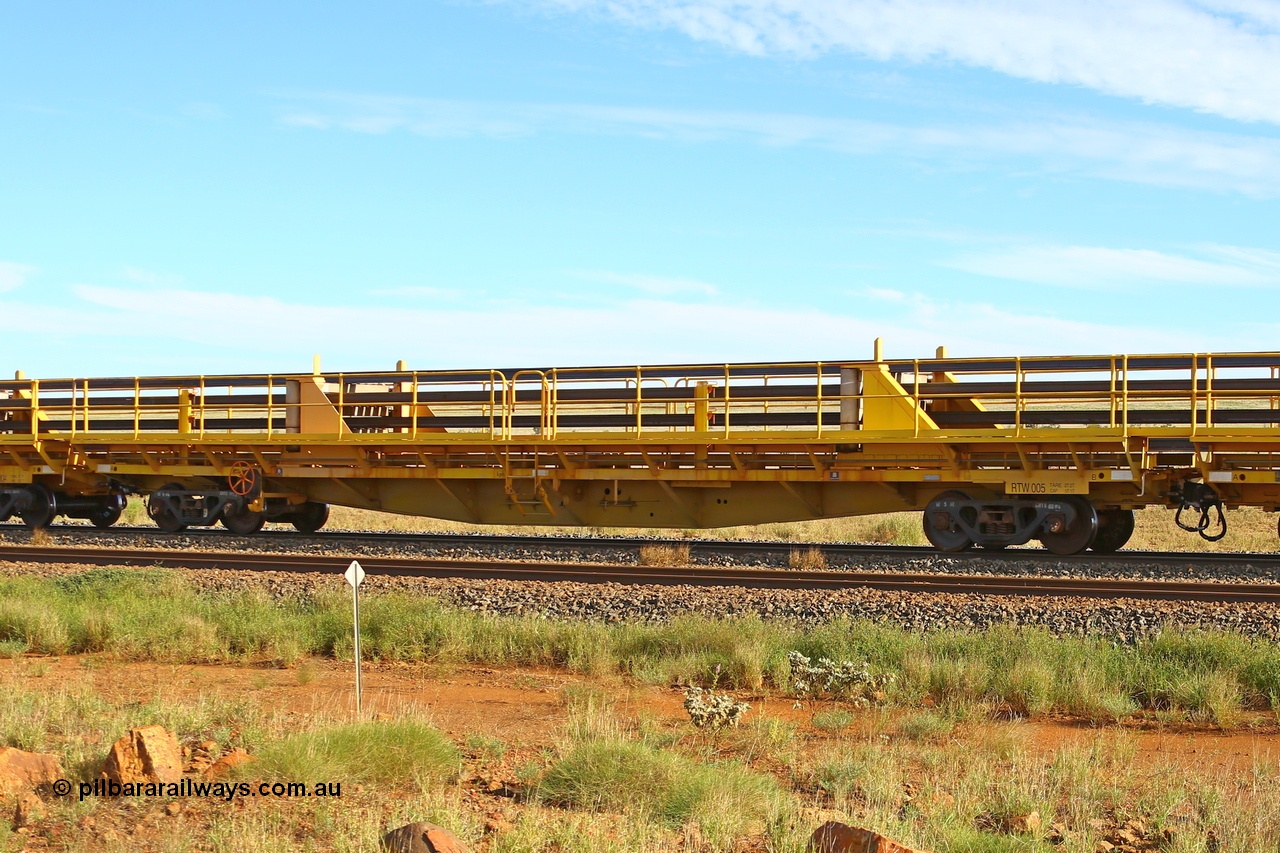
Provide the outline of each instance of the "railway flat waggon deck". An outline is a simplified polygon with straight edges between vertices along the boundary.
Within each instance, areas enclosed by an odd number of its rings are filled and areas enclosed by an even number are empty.
[[[0,519],[16,515],[35,528],[62,514],[110,526],[131,493],[146,495],[150,516],[165,529],[217,523],[248,533],[274,519],[311,531],[323,526],[330,503],[487,524],[698,528],[918,510],[931,543],[945,550],[1003,546],[1037,540],[1058,553],[1119,548],[1132,530],[1132,509],[1151,504],[1170,505],[1182,527],[1209,538],[1225,533],[1225,509],[1238,506],[1280,507],[1280,353],[1127,355],[953,359],[941,351],[932,359],[484,370],[293,374],[0,380]]]

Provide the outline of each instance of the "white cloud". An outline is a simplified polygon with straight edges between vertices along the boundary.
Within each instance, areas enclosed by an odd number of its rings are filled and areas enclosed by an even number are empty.
[[[1253,135],[1188,130],[1160,124],[1061,118],[998,123],[919,126],[795,114],[561,104],[516,104],[335,93],[293,94],[281,118],[286,123],[313,129],[338,129],[375,135],[403,131],[437,139],[479,136],[518,137],[541,133],[623,135],[687,143],[742,141],[767,146],[806,146],[855,155],[883,154],[938,166],[962,167],[998,158],[1014,160],[1045,172],[1086,175],[1148,184],[1239,192],[1257,196],[1280,196],[1280,139]]]
[[[0,311],[33,342],[52,335],[74,336],[89,348],[94,340],[109,341],[123,324],[148,330],[147,349],[104,347],[89,364],[71,364],[68,372],[84,375],[155,373],[157,347],[165,351],[163,373],[307,370],[311,353],[320,352],[330,369],[361,370],[388,367],[403,358],[417,369],[833,359],[869,358],[874,338],[884,337],[889,358],[929,357],[941,343],[957,356],[1112,352],[1120,339],[1131,352],[1268,348],[1275,330],[1199,329],[1191,316],[1184,328],[1085,322],[1005,310],[989,304],[943,301],[913,293],[875,302],[861,299],[848,314],[803,306],[776,309],[724,299],[696,306],[664,299],[628,299],[587,307],[511,304],[479,309],[307,305],[274,297],[180,290],[155,291],[81,285],[72,288],[75,298],[55,312],[36,304],[0,300]],[[24,368],[39,376],[40,359],[71,358],[36,348]]]
[[[1264,0],[1136,0],[1120,3],[1103,0],[1042,0],[1032,3],[1001,0],[625,0],[531,0],[541,8],[602,14],[635,26],[674,29],[694,39],[719,44],[746,54],[809,56],[843,50],[878,60],[956,62],[1042,83],[1077,85],[1107,94],[1245,120],[1280,123],[1280,5]]]
[[[656,296],[674,296],[684,294],[693,294],[705,296],[715,296],[720,290],[713,284],[695,279],[678,277],[670,277],[636,274],[625,274],[607,271],[576,270],[569,273],[573,276],[586,281],[623,286]]]
[[[903,302],[908,299],[908,294],[899,290],[888,288],[867,287],[862,293],[870,298],[886,302]]]
[[[0,292],[14,290],[22,286],[31,275],[36,272],[36,267],[29,265],[14,262],[0,261]]]
[[[1234,286],[1259,286],[1280,283],[1280,254],[1265,250],[1225,246],[1208,246],[1198,252],[1208,258],[1143,249],[1120,249],[1092,246],[1026,246],[983,253],[966,254],[946,262],[944,266],[983,275],[1019,281],[1083,288],[1108,288],[1162,284]]]
[[[1255,269],[1264,274],[1269,274],[1280,279],[1280,252],[1256,248],[1233,246],[1217,244],[1208,244],[1200,248],[1202,251],[1217,257]]]

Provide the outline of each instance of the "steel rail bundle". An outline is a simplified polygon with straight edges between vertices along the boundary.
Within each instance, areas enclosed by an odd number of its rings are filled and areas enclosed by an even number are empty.
[[[1226,535],[1226,510],[1236,506],[1280,507],[1280,353],[1252,353],[979,358],[883,359],[877,345],[874,359],[822,362],[434,371],[295,374],[0,381],[0,514],[40,528],[61,514],[108,526],[117,521],[129,493],[145,494],[152,519],[164,530],[220,523],[238,533],[255,532],[266,520],[288,521],[304,532],[320,529],[332,503],[488,524],[700,528],[917,510],[931,544],[945,552],[1040,542],[1053,553],[1112,552],[1128,541],[1136,507],[1155,504],[1174,508],[1176,525],[1210,539]]]
[[[602,583],[836,590],[862,588],[912,592],[1030,596],[1153,599],[1231,603],[1280,603],[1280,584],[1264,584],[1098,579],[821,571],[787,571],[760,569],[689,567],[645,567],[591,563],[560,563],[422,558],[360,557],[361,566],[371,575],[397,577]],[[16,562],[219,570],[327,573],[339,578],[352,558],[327,555],[289,555],[235,552],[164,552],[141,549],[56,548],[0,545],[0,560]]]

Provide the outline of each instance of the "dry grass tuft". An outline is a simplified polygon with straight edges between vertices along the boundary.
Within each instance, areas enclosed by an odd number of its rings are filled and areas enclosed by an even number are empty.
[[[806,549],[794,548],[790,551],[789,560],[790,569],[810,571],[818,571],[827,569],[827,564],[825,555],[821,549],[816,547]]]
[[[687,566],[691,563],[690,548],[689,544],[673,545],[654,545],[642,545],[639,554],[639,564],[645,566]]]
[[[36,547],[48,547],[51,543],[50,537],[47,531],[42,528],[31,530],[29,545]]]

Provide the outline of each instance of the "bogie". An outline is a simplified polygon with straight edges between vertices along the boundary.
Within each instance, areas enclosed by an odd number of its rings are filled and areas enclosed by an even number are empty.
[[[1064,555],[1080,553],[1094,544],[1099,525],[1097,512],[1086,498],[1074,496],[1037,500],[1004,497],[974,498],[964,492],[949,490],[937,495],[926,507],[923,520],[925,535],[933,545],[943,551],[959,551],[975,545],[987,550],[999,550],[1012,545],[1021,545],[1038,538],[1051,552]]]

